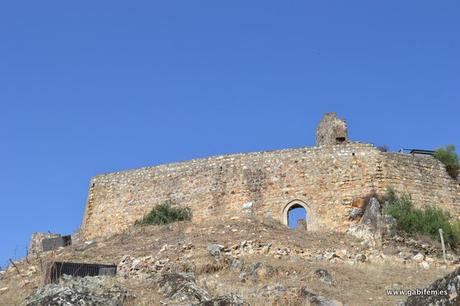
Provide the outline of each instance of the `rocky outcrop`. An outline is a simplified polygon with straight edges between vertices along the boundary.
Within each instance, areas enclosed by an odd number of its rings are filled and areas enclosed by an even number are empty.
[[[202,302],[198,304],[193,305],[195,306],[247,306],[250,304],[245,303],[242,298],[235,294],[230,294],[218,297],[217,297],[207,301]]]
[[[384,215],[382,212],[383,209],[379,201],[375,197],[371,197],[365,208],[361,207],[353,207],[350,213],[350,219],[353,220],[359,218],[361,213],[362,215],[360,223],[355,223],[350,225],[347,231],[347,233],[363,240],[370,245],[373,246],[381,243],[382,236],[389,236],[393,235],[393,226],[396,221],[392,216]]]
[[[49,284],[39,289],[25,300],[22,306],[61,306],[74,305],[97,306],[122,306],[129,296],[127,290],[118,286],[112,286],[108,288],[104,286],[104,277],[99,276],[95,277],[73,278],[64,274],[59,283],[55,284]]]
[[[301,296],[306,298],[309,301],[310,305],[317,306],[344,306],[342,305],[344,304],[339,301],[332,299],[327,298],[313,293],[307,289],[305,288],[301,288]]]
[[[125,255],[120,262],[117,267],[117,272],[118,276],[125,278],[134,278],[146,280],[157,276],[157,273],[162,271],[169,262],[169,259],[156,259],[151,256],[148,256],[137,258],[130,255]]]
[[[367,205],[362,218],[361,222],[366,225],[370,226],[372,229],[376,230],[381,226],[382,220],[381,206],[378,200],[374,197],[372,197]]]
[[[323,269],[317,269],[314,273],[315,276],[321,281],[329,285],[333,285],[335,284],[335,280],[334,278],[327,270]]]
[[[167,273],[162,275],[158,282],[159,287],[161,292],[168,298],[172,300],[177,300],[182,302],[195,303],[199,303],[209,301],[212,299],[211,295],[205,290],[199,287],[196,283],[194,275],[190,273]]]
[[[414,295],[410,296],[405,304],[407,306],[428,305],[426,306],[451,305],[460,305],[460,268],[457,268],[455,271],[449,274],[442,278],[435,281],[428,287],[424,289],[416,289]]]
[[[209,253],[213,256],[215,260],[219,260],[221,255],[221,251],[223,250],[224,246],[216,244],[210,244],[207,249]]]

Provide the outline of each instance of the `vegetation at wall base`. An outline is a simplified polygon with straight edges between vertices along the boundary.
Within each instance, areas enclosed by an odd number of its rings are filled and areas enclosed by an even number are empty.
[[[190,207],[180,207],[174,206],[172,202],[168,201],[156,206],[146,215],[141,219],[136,221],[134,225],[158,225],[167,224],[179,221],[191,220],[192,214]]]
[[[396,220],[396,230],[413,235],[418,234],[428,236],[440,242],[439,231],[440,227],[443,230],[445,242],[455,248],[460,242],[460,221],[456,220],[453,220],[448,212],[434,206],[428,206],[423,209],[415,208],[410,196],[405,194],[399,197],[392,188],[388,188],[386,196],[386,200],[387,202],[384,209],[385,214],[393,216]]]
[[[445,165],[447,171],[452,178],[457,178],[459,174],[460,168],[460,164],[458,156],[456,153],[455,146],[453,145],[447,145],[446,147],[440,148],[435,151],[434,157],[440,161]]]

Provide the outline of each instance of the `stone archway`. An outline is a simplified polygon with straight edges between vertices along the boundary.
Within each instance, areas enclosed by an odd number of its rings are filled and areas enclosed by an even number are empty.
[[[303,208],[305,211],[305,219],[306,225],[308,230],[311,230],[313,226],[314,228],[313,221],[312,211],[311,209],[306,203],[300,200],[293,200],[286,204],[283,208],[282,215],[281,213],[282,219],[282,223],[287,226],[289,226],[289,212],[294,209],[299,208]]]

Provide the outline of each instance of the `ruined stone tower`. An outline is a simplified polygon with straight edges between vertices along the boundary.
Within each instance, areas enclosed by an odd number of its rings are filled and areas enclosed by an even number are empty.
[[[318,127],[316,133],[316,146],[331,145],[346,143],[348,140],[348,134],[346,121],[337,117],[335,112],[330,113],[326,113],[323,118]]]

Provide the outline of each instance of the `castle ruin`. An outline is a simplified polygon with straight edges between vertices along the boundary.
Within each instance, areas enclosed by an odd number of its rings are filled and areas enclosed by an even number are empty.
[[[417,206],[432,204],[447,210],[457,217],[460,211],[460,183],[448,175],[442,163],[431,157],[427,158],[407,154],[381,151],[372,145],[350,141],[348,137],[347,124],[333,113],[327,113],[320,123],[316,133],[316,147],[300,148],[210,157],[183,162],[99,175],[91,180],[81,234],[86,239],[119,233],[131,226],[155,206],[169,200],[177,205],[191,207],[193,215],[192,222],[205,222],[210,218],[229,219],[241,219],[248,213],[260,216],[273,218],[287,225],[288,212],[295,207],[303,207],[306,211],[306,222],[308,230],[320,230],[325,229],[345,231],[349,224],[349,217],[353,201],[361,199],[374,192],[382,195],[389,186],[399,192],[410,193]]]

